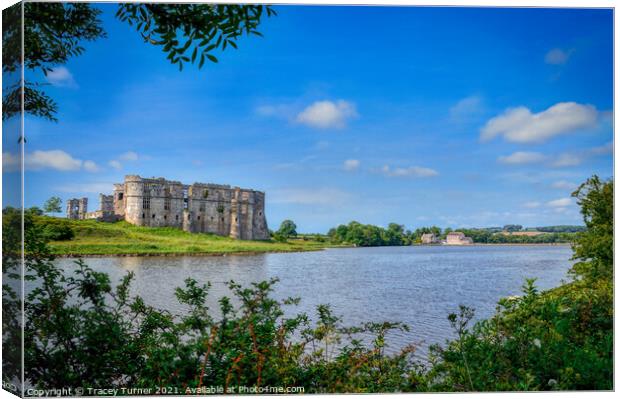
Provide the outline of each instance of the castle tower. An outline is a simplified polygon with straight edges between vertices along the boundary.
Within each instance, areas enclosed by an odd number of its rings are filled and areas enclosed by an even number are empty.
[[[251,220],[252,220],[251,225],[252,239],[257,240],[266,240],[270,238],[265,212],[265,192],[253,191],[253,206],[252,208],[253,212]]]
[[[84,197],[80,199],[75,198],[67,200],[66,217],[70,219],[82,220],[86,218],[86,214],[88,210],[88,198]]]
[[[114,214],[124,218],[125,212],[125,183],[122,184],[114,184],[113,198],[113,202]]]
[[[229,235],[231,238],[240,239],[242,231],[241,231],[240,196],[240,190],[237,186],[234,191],[231,200],[230,218],[231,218],[230,232]]]
[[[146,210],[142,208],[145,204],[143,201],[143,182],[141,177],[136,175],[129,175],[125,177],[125,191],[124,195],[125,205],[125,220],[130,223],[135,225],[142,226],[145,224],[146,214]]]

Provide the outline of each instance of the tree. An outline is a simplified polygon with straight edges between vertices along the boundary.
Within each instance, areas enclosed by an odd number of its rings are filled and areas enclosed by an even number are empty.
[[[46,213],[59,213],[62,211],[61,208],[62,201],[59,197],[53,196],[48,199],[45,203],[43,207],[43,211]]]
[[[213,54],[216,50],[224,51],[227,47],[238,48],[238,39],[244,35],[261,35],[257,29],[264,15],[271,16],[276,14],[270,6],[223,4],[162,4],[124,3],[117,6],[116,18],[134,27],[146,43],[160,47],[172,64],[178,65],[181,71],[185,63],[197,64],[200,69],[206,61],[219,62]],[[56,67],[65,63],[72,57],[81,55],[84,51],[83,42],[96,40],[107,36],[99,17],[102,11],[89,3],[25,2],[24,7],[24,67],[31,72],[39,71],[46,75]],[[3,120],[21,112],[21,95],[23,89],[25,113],[55,121],[58,108],[54,100],[41,89],[44,83],[28,81],[18,83],[5,88],[3,100]],[[18,72],[21,66],[21,35],[22,2],[3,10],[3,72],[12,73]]]
[[[291,220],[284,220],[281,224],[279,229],[276,233],[283,237],[285,238],[294,237],[298,236],[297,235],[296,228],[297,228],[296,224]]]
[[[503,230],[509,232],[513,232],[522,230],[523,227],[520,225],[508,224],[510,225],[505,225],[503,228]]]
[[[581,210],[587,230],[583,233],[579,233],[578,238],[573,246],[575,259],[580,261],[573,266],[572,273],[577,276],[588,279],[606,278],[613,279],[613,181],[602,182],[599,177],[595,175],[582,184],[571,196],[576,197]]]

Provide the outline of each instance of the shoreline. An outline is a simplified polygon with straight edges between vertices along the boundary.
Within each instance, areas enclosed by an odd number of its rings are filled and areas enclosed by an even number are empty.
[[[286,250],[252,251],[214,252],[180,252],[152,253],[123,253],[101,254],[102,253],[82,254],[70,253],[52,254],[57,258],[71,258],[75,259],[80,258],[133,257],[215,257],[238,256],[254,256],[268,254],[297,253],[324,251],[330,249],[357,248],[380,248],[421,247],[473,247],[496,246],[570,246],[572,243],[473,243],[475,244],[461,245],[435,244],[416,244],[405,246],[383,246],[367,247],[345,246],[328,246],[321,248]]]
[[[435,247],[464,247],[487,246],[569,246],[572,244],[569,242],[565,243],[476,243],[463,245],[455,244],[416,244],[412,246]]]
[[[125,253],[103,254],[76,254],[72,253],[58,254],[52,254],[57,258],[94,258],[117,257],[214,257],[237,256],[251,256],[267,254],[292,253],[315,252],[324,250],[328,248],[318,248],[314,249],[282,250],[258,251],[246,251],[224,252],[179,252],[157,253]]]

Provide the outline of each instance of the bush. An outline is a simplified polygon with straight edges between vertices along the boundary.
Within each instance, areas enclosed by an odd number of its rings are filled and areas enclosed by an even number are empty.
[[[463,306],[458,313],[449,317],[458,338],[443,347],[435,346],[431,350],[434,365],[428,377],[440,376],[430,389],[440,391],[493,391],[613,389],[613,291],[611,283],[601,281],[595,287],[578,281],[541,294],[534,287],[533,280],[529,280],[523,288],[524,295],[518,298],[504,299],[500,301],[497,314],[493,318],[476,323],[471,329],[466,328],[474,312]]]
[[[59,219],[47,217],[35,217],[35,223],[41,227],[43,236],[49,241],[62,241],[69,240],[73,239],[75,235],[74,231],[70,225],[70,221],[63,219]]]
[[[273,233],[272,234],[272,238],[277,242],[283,243],[287,242],[287,236],[283,235],[279,232],[275,232]]]

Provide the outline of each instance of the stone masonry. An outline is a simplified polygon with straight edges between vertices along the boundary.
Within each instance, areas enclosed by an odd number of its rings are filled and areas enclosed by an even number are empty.
[[[115,220],[124,220],[138,226],[163,227],[175,227],[193,233],[208,233],[246,240],[257,240],[270,239],[264,210],[265,204],[265,194],[258,191],[225,185],[197,183],[185,185],[177,181],[170,181],[163,178],[145,178],[135,175],[127,175],[123,183],[115,184],[112,196],[100,195],[101,210],[87,214],[91,217],[106,221]]]
[[[72,219],[85,219],[87,215],[88,202],[88,198],[84,198],[78,199],[79,198],[75,198],[67,200],[66,212],[67,218]]]

